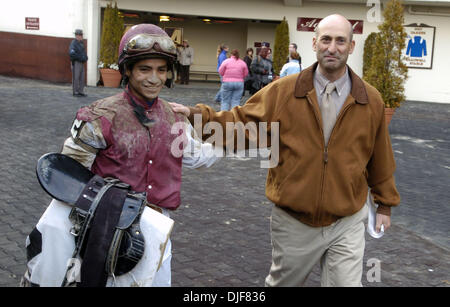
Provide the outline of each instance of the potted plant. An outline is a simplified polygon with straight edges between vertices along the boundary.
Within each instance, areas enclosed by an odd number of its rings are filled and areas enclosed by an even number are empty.
[[[285,17],[284,17],[280,24],[276,27],[275,38],[273,58],[273,70],[275,75],[274,80],[278,79],[279,74],[289,55],[289,50],[288,52],[290,42],[289,39],[289,29],[288,24]]]
[[[383,13],[384,22],[378,26],[379,32],[377,33],[374,46],[373,55],[370,62],[370,65],[366,72],[365,80],[376,88],[380,93],[385,104],[386,120],[388,125],[396,108],[400,107],[401,103],[405,101],[404,88],[404,84],[407,78],[407,73],[408,69],[402,58],[402,52],[405,47],[405,42],[407,35],[403,27],[404,21],[404,11],[401,0],[391,0],[386,3]]]
[[[100,70],[101,76],[105,87],[119,87],[122,76],[121,76],[117,62],[118,56],[118,50],[121,38],[123,34],[124,28],[123,16],[119,10],[116,2],[113,9],[111,2],[105,9],[102,26],[102,34],[100,46],[100,61],[98,66]]]

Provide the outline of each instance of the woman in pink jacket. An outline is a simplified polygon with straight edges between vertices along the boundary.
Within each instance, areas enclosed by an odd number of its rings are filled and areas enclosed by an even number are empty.
[[[244,88],[244,79],[248,74],[248,70],[247,66],[245,62],[239,58],[239,51],[235,48],[231,53],[231,57],[223,62],[219,68],[219,73],[223,78],[221,89],[222,95],[221,107],[221,111],[225,110],[227,111],[236,106],[240,105],[240,101]]]

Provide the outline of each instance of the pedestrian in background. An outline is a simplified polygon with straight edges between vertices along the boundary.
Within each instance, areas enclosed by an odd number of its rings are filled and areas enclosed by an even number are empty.
[[[181,72],[180,63],[178,58],[178,54],[177,53],[177,58],[174,63],[173,68],[174,66],[174,83],[180,84],[178,83],[182,82],[180,80]],[[181,47],[183,45],[176,44],[177,47]]]
[[[297,73],[301,72],[301,66],[299,62],[299,58],[300,58],[299,54],[294,51],[290,53],[290,59],[289,63],[284,64],[280,72],[280,78],[286,76]]]
[[[227,45],[223,44],[222,44],[218,46],[217,51],[217,63],[218,61],[217,68],[217,72],[219,72],[219,69],[221,65],[227,58],[227,54],[229,50],[229,48]],[[214,101],[220,104],[222,100],[221,91],[222,86],[221,86],[216,94]],[[221,83],[222,85],[222,77],[219,73]]]
[[[235,48],[231,53],[231,57],[223,62],[219,69],[219,73],[222,77],[223,82],[221,88],[222,97],[221,106],[221,110],[228,111],[236,106],[240,105],[240,102],[244,88],[244,79],[248,74],[248,70],[247,66],[245,62],[239,58],[239,51]]]
[[[253,58],[251,65],[251,72],[253,73],[252,92],[251,94],[256,93],[260,89],[267,85],[267,84],[271,82],[271,77],[269,77],[273,75],[272,61],[267,58],[268,54],[268,47],[262,47],[260,51],[259,55]]]
[[[288,49],[289,47],[289,53],[293,52],[297,52],[297,49],[298,47],[296,43],[290,43]]]
[[[177,52],[180,65],[179,67],[180,69],[180,84],[189,84],[189,77],[190,67],[193,63],[194,59],[194,49],[189,45],[188,40],[183,40],[183,46],[177,48]]]
[[[72,78],[73,96],[78,97],[87,96],[84,92],[85,80],[85,74],[84,63],[87,62],[88,58],[84,45],[83,40],[83,32],[80,28],[75,31],[75,39],[71,43],[69,49],[69,54],[71,62]]]
[[[289,49],[289,54],[290,56],[291,52],[295,52],[299,53],[297,49],[298,49],[298,47],[296,43],[290,43],[289,46],[288,51]],[[299,55],[299,63],[302,69],[303,69],[302,64],[302,62],[300,54]],[[286,62],[287,63],[289,63],[290,59],[289,55]]]
[[[267,53],[267,59],[270,59],[268,60],[273,61],[272,50],[271,48],[268,48]]]
[[[251,91],[251,84],[253,80],[252,79],[253,76],[251,72],[250,66],[253,59],[253,52],[254,52],[252,48],[248,48],[246,51],[246,55],[243,59],[247,66],[249,73],[246,77],[244,81],[244,87],[243,96],[245,95],[245,91],[248,90],[250,93]]]
[[[249,48],[246,50],[246,54],[244,58],[245,59],[243,59],[247,66],[248,70],[250,70],[250,66],[253,59],[253,48]]]

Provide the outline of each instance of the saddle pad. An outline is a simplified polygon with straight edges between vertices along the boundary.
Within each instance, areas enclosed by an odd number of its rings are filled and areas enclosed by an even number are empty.
[[[80,277],[81,260],[77,259],[71,259],[75,246],[74,236],[69,233],[72,225],[68,217],[72,207],[60,201],[53,199],[36,226],[37,231],[41,233],[41,252],[28,261],[27,266],[28,271],[27,278],[32,283],[36,285],[50,287],[59,287],[63,281],[68,267],[73,265],[73,269],[69,273],[71,277],[76,279]],[[137,286],[152,286],[154,277],[161,264],[167,242],[170,236],[174,223],[172,219],[150,208],[145,207],[140,220],[140,227],[145,239],[145,253],[134,269],[127,273],[114,278],[109,277],[107,281],[107,286],[118,286],[122,287]],[[27,239],[27,245],[32,244],[29,237]]]

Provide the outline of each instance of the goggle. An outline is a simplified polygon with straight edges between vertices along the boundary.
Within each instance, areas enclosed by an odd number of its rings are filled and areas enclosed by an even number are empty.
[[[176,49],[175,45],[170,37],[166,37],[158,35],[144,34],[137,34],[129,40],[125,46],[123,51],[128,54],[135,54],[143,52],[150,51],[153,49],[156,51],[173,54],[176,54]]]

